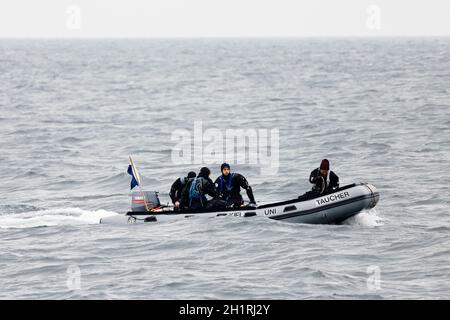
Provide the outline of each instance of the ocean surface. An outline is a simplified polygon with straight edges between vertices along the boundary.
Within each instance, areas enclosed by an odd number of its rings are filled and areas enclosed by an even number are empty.
[[[437,299],[450,298],[450,38],[308,39],[77,40],[0,40],[0,299]],[[178,177],[208,164],[215,180],[222,160],[212,164],[204,160],[179,163],[173,153],[177,146],[172,134],[177,130],[194,133],[195,122],[224,136],[227,129],[279,130],[278,157],[270,171],[259,163],[231,162],[233,171],[245,174],[259,203],[290,199],[309,190],[308,174],[326,157],[343,184],[369,182],[378,188],[382,199],[373,210],[362,212],[340,225],[291,224],[262,218],[242,219],[202,219],[139,225],[99,225],[100,218],[124,213],[130,208],[128,158],[131,154],[140,172],[144,189],[160,191],[161,202],[167,203],[170,184]]]

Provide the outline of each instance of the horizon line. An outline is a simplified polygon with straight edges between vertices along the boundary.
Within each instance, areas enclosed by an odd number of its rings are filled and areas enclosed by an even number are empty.
[[[353,39],[368,39],[397,38],[450,38],[450,34],[444,34],[440,35],[314,35],[292,36],[260,36],[256,35],[242,36],[149,36],[151,37],[145,36],[0,36],[0,40],[77,40],[100,40],[104,39],[107,40],[111,39],[122,40],[165,40],[163,39],[172,40],[186,40],[219,39],[296,39]]]

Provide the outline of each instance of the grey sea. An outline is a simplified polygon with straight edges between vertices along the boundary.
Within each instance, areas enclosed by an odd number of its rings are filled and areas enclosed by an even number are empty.
[[[450,299],[450,38],[286,39],[60,40],[0,40],[0,299]],[[225,135],[227,129],[278,130],[279,138],[275,170],[269,170],[260,163],[231,162],[232,170],[246,176],[259,203],[292,199],[312,188],[307,179],[323,158],[328,158],[342,185],[357,182],[370,182],[380,191],[380,201],[374,209],[362,212],[339,225],[313,225],[284,223],[264,218],[236,219],[190,219],[165,223],[130,225],[99,225],[100,218],[125,213],[130,207],[130,177],[127,172],[129,154],[134,159],[146,190],[159,190],[161,201],[167,204],[170,185],[176,178],[205,165],[210,166],[214,180],[219,174],[220,163],[206,163],[203,153],[191,162],[181,163],[173,158],[178,142],[172,138],[177,129],[194,134],[195,123]]]

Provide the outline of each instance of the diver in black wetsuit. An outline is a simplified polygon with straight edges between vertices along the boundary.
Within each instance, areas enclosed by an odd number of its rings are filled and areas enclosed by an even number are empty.
[[[224,162],[221,166],[222,175],[217,178],[215,182],[215,186],[217,190],[219,195],[219,199],[226,202],[226,207],[232,207],[237,208],[243,205],[243,199],[240,193],[240,188],[245,189],[248,197],[250,201],[250,206],[256,207],[256,202],[253,194],[252,189],[245,177],[238,173],[230,173],[230,165]]]
[[[202,167],[197,177],[191,178],[188,181],[185,188],[183,189],[181,197],[181,206],[183,210],[200,210],[204,209],[208,205],[208,201],[205,195],[208,195],[214,198],[217,197],[217,193],[215,189],[212,181],[209,176],[211,172],[207,167]]]
[[[329,162],[327,159],[323,159],[321,163],[319,168],[314,169],[311,173],[309,179],[310,183],[314,184],[311,191],[307,192],[303,195],[297,197],[302,200],[307,200],[312,198],[330,193],[339,188],[339,179],[337,175],[332,171],[331,172]]]
[[[187,177],[181,177],[176,179],[172,185],[170,191],[169,195],[174,205],[175,209],[178,209],[180,207],[180,203],[183,189],[185,188],[189,179],[194,178],[196,177],[196,173],[192,171],[188,173]]]

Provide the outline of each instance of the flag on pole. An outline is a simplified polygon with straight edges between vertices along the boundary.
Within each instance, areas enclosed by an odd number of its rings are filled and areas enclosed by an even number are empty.
[[[132,168],[131,164],[130,164],[127,171],[132,177],[130,185],[130,189],[131,191],[134,187],[139,185],[139,184],[134,174],[133,168]]]
[[[132,179],[130,185],[130,189],[132,190],[135,186],[139,186],[139,190],[143,200],[146,211],[149,211],[145,194],[142,189],[142,187],[140,177],[138,172],[131,157],[132,156],[129,157],[130,163],[130,164],[127,171],[132,177]]]

